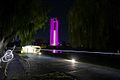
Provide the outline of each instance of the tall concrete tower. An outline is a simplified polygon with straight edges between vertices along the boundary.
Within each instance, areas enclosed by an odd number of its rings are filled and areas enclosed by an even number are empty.
[[[50,21],[50,46],[58,46],[59,43],[58,38],[58,19],[56,18],[51,18]]]

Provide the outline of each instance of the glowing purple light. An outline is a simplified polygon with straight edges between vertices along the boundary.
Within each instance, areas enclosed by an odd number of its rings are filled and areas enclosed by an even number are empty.
[[[51,51],[54,53],[56,53],[56,50]]]
[[[56,30],[54,30],[53,35],[53,46],[56,46]]]
[[[52,47],[53,41],[53,35],[54,23],[53,24],[54,20],[52,18],[50,21],[50,44]]]
[[[58,41],[58,22],[57,18],[51,18],[50,23],[50,45],[53,46],[58,46],[59,42]]]
[[[50,46],[58,46],[59,45],[58,36],[58,19],[56,18],[51,18],[50,21]],[[58,53],[58,50],[53,49],[55,50],[51,51],[54,53]],[[62,53],[62,51],[59,52]]]

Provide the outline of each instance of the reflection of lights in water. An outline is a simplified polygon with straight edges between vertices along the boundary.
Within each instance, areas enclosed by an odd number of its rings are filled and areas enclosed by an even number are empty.
[[[51,51],[54,53],[56,53],[56,50]]]
[[[52,50],[52,53],[62,53],[62,51],[60,50],[54,50],[56,49]]]

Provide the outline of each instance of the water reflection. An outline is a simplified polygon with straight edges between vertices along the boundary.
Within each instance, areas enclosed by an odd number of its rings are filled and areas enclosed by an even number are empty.
[[[62,50],[57,50],[53,49],[52,52],[53,53],[62,53]]]

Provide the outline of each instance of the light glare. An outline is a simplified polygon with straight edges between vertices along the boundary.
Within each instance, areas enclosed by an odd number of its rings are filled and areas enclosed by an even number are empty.
[[[72,59],[71,62],[74,63],[77,61],[74,59]]]
[[[41,55],[43,53],[39,52],[38,55]]]
[[[70,59],[72,60],[64,60],[70,62],[74,64],[75,63],[76,63],[78,62],[74,59]]]
[[[53,41],[53,46],[56,46],[56,30],[54,30],[54,34]]]
[[[36,46],[28,45],[30,46],[26,46],[22,47],[21,53],[36,53],[37,54],[38,53],[39,55],[41,48],[40,46]]]

